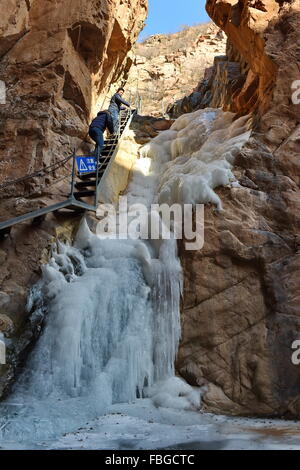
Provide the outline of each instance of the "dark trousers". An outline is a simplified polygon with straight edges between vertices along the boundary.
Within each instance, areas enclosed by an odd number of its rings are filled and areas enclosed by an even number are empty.
[[[109,110],[111,114],[113,122],[114,129],[114,133],[117,134],[119,129],[119,112],[117,108],[109,108]]]
[[[94,127],[93,127],[89,129],[89,136],[94,140],[96,144],[95,149],[95,155],[97,156],[97,160],[100,157],[102,149],[103,149],[104,145],[104,141],[103,132],[100,128]]]

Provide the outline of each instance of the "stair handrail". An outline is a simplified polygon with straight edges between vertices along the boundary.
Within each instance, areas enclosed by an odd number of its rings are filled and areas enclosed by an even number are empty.
[[[18,184],[37,177],[42,177],[52,173],[72,159],[88,136],[88,132],[80,143],[74,150],[72,154],[68,156],[61,160],[57,161],[50,165],[42,168],[30,174],[25,175],[20,177],[13,180],[5,181],[0,184],[0,191],[12,185]]]
[[[107,162],[108,163],[99,183],[96,192],[97,196],[96,207],[99,201],[99,195],[103,184],[106,179],[106,178],[115,159],[119,149],[119,145],[126,132],[130,125],[133,118],[137,113],[137,109],[133,110],[129,108],[129,109],[126,110],[126,123],[124,128],[118,139],[117,138],[116,146],[111,148],[108,154],[104,160],[100,168],[104,166]]]
[[[0,185],[0,190],[5,188],[10,185],[19,183],[35,177],[41,177],[54,171],[66,163],[71,159],[73,159],[72,171],[71,192],[66,200],[25,214],[8,220],[4,222],[0,222],[0,232],[10,227],[15,224],[26,220],[33,219],[54,211],[71,206],[75,206],[82,209],[89,210],[96,210],[98,201],[98,196],[100,192],[101,186],[106,177],[118,151],[119,144],[130,125],[133,118],[140,106],[141,99],[137,92],[135,101],[136,105],[135,111],[130,108],[125,111],[125,125],[121,134],[119,129],[119,133],[114,135],[114,139],[110,139],[111,143],[111,147],[107,155],[101,165],[99,165],[99,157],[97,160],[96,186],[95,191],[95,206],[91,206],[84,202],[76,200],[74,196],[74,192],[76,172],[76,157],[77,151],[85,140],[87,135],[77,148],[74,148],[73,154],[65,158],[31,174],[5,182]],[[108,163],[100,182],[99,181],[99,170]]]

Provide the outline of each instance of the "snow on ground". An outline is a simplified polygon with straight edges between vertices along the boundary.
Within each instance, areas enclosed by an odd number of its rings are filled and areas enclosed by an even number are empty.
[[[49,441],[43,441],[33,444],[29,443],[1,442],[1,449],[57,449],[108,450],[158,450],[167,449],[178,450],[182,449],[189,450],[228,450],[233,449],[246,450],[277,449],[300,450],[300,427],[299,422],[263,419],[234,418],[190,411],[155,407],[150,399],[141,399],[134,403],[113,405],[105,415],[87,422],[74,433],[66,434],[60,439]]]
[[[180,268],[173,240],[147,247],[143,241],[103,240],[93,234],[83,224],[74,247],[61,246],[44,270],[44,283],[38,299],[48,299],[48,318],[46,327],[16,388],[16,393],[1,405],[0,421],[1,449],[102,449],[106,450],[169,449],[300,449],[300,425],[294,422],[232,418],[200,413],[201,398],[199,389],[192,388],[174,376],[174,364],[180,332],[179,311],[180,289]],[[181,116],[168,131],[163,132],[141,150],[141,159],[137,161],[127,195],[130,203],[143,202],[147,206],[153,202],[166,203],[214,203],[221,210],[221,202],[214,189],[221,185],[237,184],[231,171],[235,157],[249,138],[248,116],[235,120],[233,114],[209,109]],[[146,390],[149,398],[130,403],[138,388],[140,396],[145,396]],[[155,294],[150,302],[150,285]],[[158,384],[165,376],[167,381]],[[124,401],[129,403],[111,404]]]

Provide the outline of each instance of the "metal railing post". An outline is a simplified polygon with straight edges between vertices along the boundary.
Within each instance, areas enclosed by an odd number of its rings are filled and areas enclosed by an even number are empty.
[[[118,148],[119,140],[119,139],[116,135],[113,140],[111,148],[107,156],[105,158],[104,156],[104,161],[102,162],[101,167],[102,167],[107,164],[103,174],[99,180],[97,186],[97,198],[98,200],[98,195],[103,186],[104,180],[105,182],[106,177],[110,170],[110,168],[114,161],[114,159],[116,155],[116,149]],[[129,107],[125,112],[125,116],[126,120],[124,124],[125,124],[122,134],[122,136],[129,127],[131,121],[136,111],[133,113],[131,109]]]
[[[73,161],[72,168],[72,172],[71,189],[71,198],[75,197],[74,196],[75,177],[75,166],[76,154],[76,150],[74,147]]]
[[[95,196],[95,209],[97,209],[98,199],[98,191],[99,181],[99,177],[100,161],[101,153],[99,150],[99,146],[97,150],[96,171],[96,179]]]

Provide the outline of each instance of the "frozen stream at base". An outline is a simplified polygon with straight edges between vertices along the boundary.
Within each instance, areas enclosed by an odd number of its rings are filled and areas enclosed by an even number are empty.
[[[19,449],[54,450],[156,450],[164,449],[175,450],[285,450],[300,450],[300,428],[299,423],[278,420],[235,418],[182,410],[176,410],[168,408],[156,408],[150,400],[142,399],[130,404],[124,404],[114,405],[108,409],[106,414],[95,419],[84,422],[78,430],[56,439],[44,440],[33,442],[29,440],[21,443],[14,440],[0,442],[0,449],[15,450]]]
[[[199,414],[201,389],[193,388],[175,376],[174,366],[180,335],[180,313],[181,269],[177,254],[176,241],[106,240],[91,233],[83,222],[73,247],[61,244],[53,252],[49,264],[43,267],[42,281],[33,289],[28,305],[35,311],[34,316],[47,312],[43,332],[9,398],[0,404],[0,447],[8,449],[56,448],[119,449],[200,448],[228,448],[235,445],[241,448],[257,448],[282,444],[295,445],[294,436],[275,439],[267,434],[263,440],[255,430],[256,426],[263,428],[263,422],[232,419]],[[142,158],[137,161],[128,191],[128,204],[143,203],[148,207],[153,203],[213,203],[221,210],[221,201],[213,190],[218,186],[234,183],[234,179],[231,169],[236,155],[249,137],[246,117],[233,122],[234,115],[217,110],[201,110],[178,119],[169,131],[163,132],[141,151]],[[274,422],[270,428],[285,427],[284,423]]]

